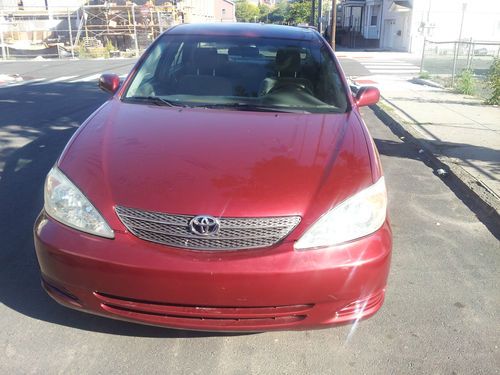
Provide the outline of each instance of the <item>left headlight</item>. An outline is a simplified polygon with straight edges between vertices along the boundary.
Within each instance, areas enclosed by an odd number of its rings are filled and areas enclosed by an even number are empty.
[[[97,210],[84,195],[57,167],[53,167],[48,174],[45,182],[44,197],[44,208],[47,214],[56,220],[75,229],[95,235],[108,238],[114,238],[114,232]]]
[[[310,227],[295,244],[295,250],[305,250],[336,245],[368,235],[379,229],[385,223],[387,207],[387,195],[384,177],[381,177],[376,183],[355,194],[329,211]]]

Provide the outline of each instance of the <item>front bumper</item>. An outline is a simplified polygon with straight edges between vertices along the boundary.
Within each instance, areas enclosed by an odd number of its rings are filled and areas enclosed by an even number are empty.
[[[259,331],[285,329],[312,329],[353,322],[373,315],[382,306],[389,269],[392,241],[388,222],[372,235],[334,248],[299,252],[293,250],[293,242],[284,242],[273,248],[230,252],[210,252],[175,249],[141,240],[128,233],[116,232],[113,240],[93,236],[66,227],[42,213],[35,224],[35,247],[42,274],[42,283],[46,291],[59,303],[80,310],[117,319],[181,329],[219,331]]]

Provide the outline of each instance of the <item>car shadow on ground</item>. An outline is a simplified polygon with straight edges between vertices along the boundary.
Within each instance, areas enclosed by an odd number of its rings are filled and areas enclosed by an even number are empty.
[[[41,289],[39,269],[34,250],[32,231],[33,224],[43,205],[43,186],[45,177],[67,142],[78,126],[93,110],[106,100],[107,96],[100,93],[94,84],[82,83],[80,84],[59,84],[28,87],[24,86],[0,89],[0,178],[0,302],[10,309],[35,319],[78,329],[119,335],[166,338],[220,336],[233,335],[225,333],[211,333],[177,330],[141,325],[90,315],[60,306]]]

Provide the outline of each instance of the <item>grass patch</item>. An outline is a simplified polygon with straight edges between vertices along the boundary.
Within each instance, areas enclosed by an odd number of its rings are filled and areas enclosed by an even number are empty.
[[[422,71],[419,75],[418,78],[423,79],[430,79],[431,77],[430,73],[426,71]]]
[[[394,112],[394,108],[393,107],[388,105],[381,101],[380,100],[377,104],[378,108],[379,107],[386,112]]]
[[[470,69],[464,69],[457,78],[456,85],[455,87],[458,92],[467,95],[474,95],[476,91],[476,85],[473,71]]]

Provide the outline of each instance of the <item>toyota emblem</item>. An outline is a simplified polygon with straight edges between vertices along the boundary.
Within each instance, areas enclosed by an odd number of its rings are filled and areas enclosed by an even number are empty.
[[[198,235],[203,236],[207,236],[215,234],[219,231],[220,224],[218,220],[214,217],[205,215],[197,216],[190,220],[189,225],[191,232]]]

